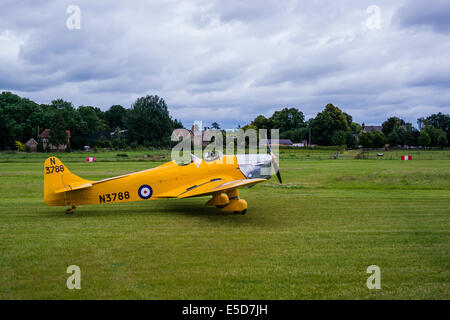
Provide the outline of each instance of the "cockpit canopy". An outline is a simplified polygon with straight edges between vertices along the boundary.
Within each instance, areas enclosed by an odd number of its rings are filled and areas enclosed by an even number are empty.
[[[204,155],[203,159],[196,156],[197,155],[191,154],[190,155],[190,161],[188,162],[184,162],[178,163],[177,161],[177,164],[182,166],[194,163],[198,164],[202,162],[200,161],[211,162],[220,159],[223,157],[223,153],[219,151],[214,151],[216,152],[206,152]]]
[[[271,155],[267,154],[238,154],[236,156],[240,171],[249,179],[262,178],[268,179],[271,178],[272,172],[272,159]]]
[[[239,169],[244,175],[248,179],[255,179],[259,178],[270,179],[273,173],[272,170],[272,162],[273,160],[271,154],[237,154],[236,157]],[[198,166],[202,161],[209,162],[215,161],[223,157],[223,153],[219,151],[209,152],[205,153],[203,159],[200,158],[193,154],[190,154],[190,163],[184,163],[178,165],[186,165],[194,163]]]
[[[217,160],[222,158],[223,157],[223,153],[219,151],[214,151],[212,152],[206,152],[204,155],[204,160],[207,162],[209,162]]]

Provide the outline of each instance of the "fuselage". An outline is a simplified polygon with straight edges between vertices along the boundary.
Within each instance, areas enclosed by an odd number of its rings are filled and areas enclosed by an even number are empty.
[[[187,165],[179,165],[174,161],[146,170],[99,181],[90,181],[84,180],[80,183],[89,184],[90,187],[77,190],[72,188],[77,183],[69,181],[65,181],[62,175],[62,183],[69,192],[56,193],[45,190],[45,204],[56,206],[75,206],[89,204],[118,203],[122,202],[152,200],[164,198],[170,198],[188,191],[192,188],[217,180],[234,180],[263,177],[270,178],[270,155],[251,155],[245,156],[225,155],[209,162],[198,158]],[[70,180],[70,174],[66,179]],[[269,165],[269,171],[266,170]]]

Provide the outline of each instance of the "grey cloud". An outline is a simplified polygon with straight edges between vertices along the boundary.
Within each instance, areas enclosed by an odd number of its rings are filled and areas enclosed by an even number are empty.
[[[410,79],[409,78],[408,84],[412,86],[428,86],[437,87],[441,88],[446,89],[450,87],[450,60],[445,61],[435,61],[428,63],[424,63],[418,66],[414,71],[414,73]]]
[[[450,2],[445,0],[424,1],[422,0],[409,0],[399,9],[394,18],[394,22],[398,23],[403,28],[426,26],[431,28],[438,32],[447,33],[450,31]]]
[[[449,47],[445,24],[439,15],[428,13],[418,1],[396,3],[386,0],[377,1],[382,13],[382,29],[370,31],[365,25],[366,9],[373,1],[348,0],[339,3],[330,1],[212,1],[208,0],[133,2],[99,0],[93,1],[77,0],[82,12],[81,30],[67,30],[66,25],[66,8],[72,1],[39,1],[3,0],[0,5],[0,90],[10,90],[44,103],[61,96],[77,105],[93,105],[105,108],[117,103],[129,107],[137,97],[147,94],[157,94],[166,100],[172,114],[187,125],[194,120],[217,121],[227,127],[248,123],[258,114],[271,115],[274,110],[287,106],[299,107],[307,116],[314,116],[330,101],[352,115],[356,121],[378,124],[391,114],[404,115],[409,122],[435,111],[450,112],[448,88]],[[439,8],[446,13],[449,5],[438,1]],[[419,26],[422,32],[409,32],[404,29]]]
[[[219,14],[221,21],[232,21],[236,20],[244,22],[249,22],[263,18],[266,18],[278,13],[279,13],[281,7],[286,9],[287,5],[275,0],[268,0],[263,2],[257,2],[249,0],[229,0],[225,1],[215,1],[215,5],[214,10]]]

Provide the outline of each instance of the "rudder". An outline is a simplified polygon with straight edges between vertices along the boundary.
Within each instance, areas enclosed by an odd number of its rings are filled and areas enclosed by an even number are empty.
[[[56,157],[53,156],[46,159],[44,163],[44,201],[47,205],[54,206],[63,206],[67,205],[66,201],[66,197],[65,193],[56,194],[55,191],[56,190],[64,188],[70,184],[87,182],[87,181],[71,173],[69,169]]]

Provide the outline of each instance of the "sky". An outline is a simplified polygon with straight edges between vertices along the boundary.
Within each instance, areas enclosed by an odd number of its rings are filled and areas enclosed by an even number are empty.
[[[377,126],[390,116],[398,116],[416,125],[417,118],[439,112],[450,114],[450,1],[438,0],[429,1],[347,0],[342,1],[240,0],[174,0],[132,1],[93,0],[47,1],[0,0],[0,91],[10,91],[40,103],[49,103],[59,97],[78,105],[91,105],[105,110],[116,103],[129,108],[137,98],[148,94],[163,97],[173,117],[181,120],[187,128],[197,119],[207,125],[216,120],[224,129],[247,124],[258,115],[271,116],[274,111],[286,107],[297,107],[309,119],[322,110],[327,103],[332,103],[353,116],[354,121]]]

